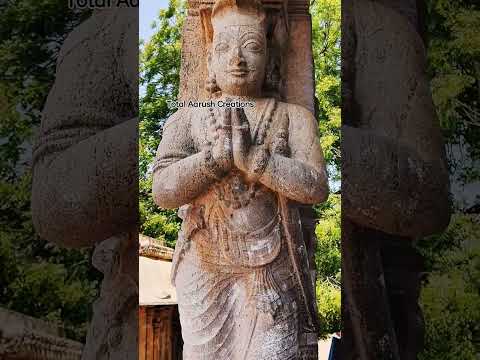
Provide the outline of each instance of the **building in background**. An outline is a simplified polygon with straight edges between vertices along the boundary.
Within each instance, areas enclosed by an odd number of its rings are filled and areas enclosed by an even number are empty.
[[[139,360],[182,360],[182,340],[175,289],[170,282],[170,276],[173,254],[173,250],[163,245],[160,241],[140,234],[139,261]]]

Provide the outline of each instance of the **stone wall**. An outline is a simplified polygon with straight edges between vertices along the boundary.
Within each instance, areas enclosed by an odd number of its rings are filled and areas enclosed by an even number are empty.
[[[83,344],[63,337],[59,328],[42,320],[34,318],[12,311],[0,308],[0,358],[6,360],[80,360],[83,348]]]

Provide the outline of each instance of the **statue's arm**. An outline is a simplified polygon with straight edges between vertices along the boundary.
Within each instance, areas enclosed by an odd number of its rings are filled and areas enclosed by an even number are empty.
[[[422,156],[407,143],[385,136],[379,135],[376,131],[344,126],[342,132],[344,147],[342,155],[342,214],[356,223],[398,236],[419,237],[442,231],[449,224],[450,212],[448,168],[441,150],[432,151],[432,156]],[[440,137],[433,130],[430,137]]]
[[[83,140],[71,140],[75,143],[65,149],[40,154],[34,162],[32,192],[32,210],[35,229],[42,238],[67,246],[88,246],[134,227],[137,221],[136,209],[138,202],[137,188],[136,184],[138,156],[137,147],[137,119],[133,119],[94,134]]]
[[[329,193],[327,174],[322,150],[319,142],[318,131],[318,127],[314,117],[308,110],[298,106],[291,106],[289,110],[290,125],[289,126],[289,144],[291,156],[287,157],[277,153],[273,153],[260,179],[261,183],[275,191],[295,201],[306,204],[313,204],[325,201]]]
[[[153,183],[152,187],[154,200],[157,205],[163,208],[176,208],[191,202],[197,197],[207,190],[219,177],[219,175],[212,164],[211,156],[205,149],[199,152],[195,152],[193,141],[191,134],[190,119],[187,112],[181,111],[177,111],[167,122],[164,128],[162,139],[159,145],[153,172]]]
[[[396,11],[377,2],[349,2],[350,9],[346,12],[345,31],[347,43],[342,49],[342,216],[360,226],[377,230],[393,235],[416,238],[443,231],[448,224],[450,216],[449,177],[443,141],[430,90],[430,82],[426,73],[426,56],[423,42],[413,24]],[[372,29],[376,29],[375,42],[371,37]],[[381,60],[377,57],[380,48],[384,55]]]
[[[136,228],[138,221],[138,133],[137,104],[138,94],[137,73],[125,73],[138,51],[138,38],[126,28],[136,25],[134,13],[113,9],[103,12],[98,12],[71,33],[63,45],[57,61],[56,80],[49,94],[43,112],[34,155],[31,205],[33,222],[37,232],[42,238],[66,246],[90,246],[116,234]],[[100,32],[109,38],[98,55],[91,52],[97,43],[93,41]],[[106,30],[102,33],[104,24],[110,24],[110,19],[116,19]],[[124,57],[115,57],[119,48]],[[112,64],[109,68],[102,65],[106,63]]]

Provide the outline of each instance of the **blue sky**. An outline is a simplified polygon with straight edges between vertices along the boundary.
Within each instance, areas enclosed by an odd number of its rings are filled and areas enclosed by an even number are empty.
[[[154,30],[150,27],[152,23],[158,16],[159,11],[168,7],[168,0],[141,0],[139,3],[139,38],[143,40],[148,41],[153,34]],[[139,90],[141,96],[143,95],[145,90],[144,86],[140,86]]]
[[[164,9],[168,7],[168,0],[141,0],[139,3],[139,35],[140,39],[147,40],[150,38],[153,33],[151,26],[152,23],[157,17],[159,10]]]

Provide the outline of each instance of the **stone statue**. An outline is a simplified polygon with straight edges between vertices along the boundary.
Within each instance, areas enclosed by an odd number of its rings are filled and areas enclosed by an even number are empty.
[[[42,120],[33,154],[32,215],[36,230],[41,237],[67,247],[95,247],[92,264],[104,275],[99,297],[93,305],[94,313],[81,359],[138,359],[138,175],[138,9],[123,6],[94,10],[93,15],[70,33],[63,45],[58,57],[55,83],[50,92],[42,114]]]
[[[184,359],[277,359],[317,359],[317,318],[314,287],[299,214],[299,204],[315,204],[324,201],[328,194],[327,174],[317,132],[317,123],[311,112],[301,106],[285,103],[266,95],[266,88],[272,87],[269,65],[273,40],[268,29],[267,17],[262,5],[254,0],[218,0],[211,11],[211,21],[206,28],[211,30],[211,42],[208,53],[208,78],[205,82],[212,95],[214,107],[181,108],[166,121],[153,170],[153,191],[155,202],[163,208],[180,208],[179,214],[183,222],[174,254],[172,277],[177,292],[184,344]],[[226,103],[235,104],[252,102],[253,106],[221,107]]]
[[[423,318],[418,303],[423,271],[423,260],[415,246],[415,240],[430,234],[441,232],[449,223],[449,183],[444,146],[426,74],[426,54],[421,35],[421,1],[405,0],[354,0],[345,2],[342,11],[342,244],[342,312],[343,328],[339,360],[367,360],[376,359],[415,360],[423,347]]]

